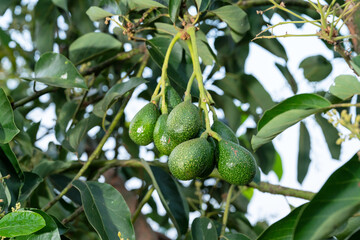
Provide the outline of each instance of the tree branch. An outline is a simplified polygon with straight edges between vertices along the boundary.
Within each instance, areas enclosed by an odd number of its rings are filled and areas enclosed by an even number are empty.
[[[41,96],[47,93],[54,92],[59,89],[56,87],[48,87],[46,88],[41,90],[34,93],[34,95],[29,96],[19,100],[13,103],[13,109],[17,109],[16,108],[24,105],[27,104],[27,103],[39,98]]]
[[[273,5],[267,0],[239,0],[236,4],[242,8],[249,8],[258,6],[262,6]],[[310,4],[306,1],[300,0],[276,0],[276,1],[279,5],[282,1],[286,6],[293,6],[307,8],[312,8]]]

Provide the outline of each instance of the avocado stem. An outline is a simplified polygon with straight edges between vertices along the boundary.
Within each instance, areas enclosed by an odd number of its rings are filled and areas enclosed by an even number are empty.
[[[196,71],[194,71],[191,76],[188,82],[186,92],[185,90],[184,96],[185,94],[185,99],[189,99],[189,96],[191,99],[191,88],[196,75],[195,72]]]
[[[231,185],[229,191],[227,195],[226,204],[223,217],[222,226],[221,231],[220,238],[220,240],[222,236],[224,236],[227,223],[230,207],[232,195],[233,190],[235,185]]]
[[[160,80],[158,85],[160,87],[161,84],[161,91],[160,93],[162,97],[162,103],[161,110],[162,114],[167,114],[168,112],[166,101],[165,97],[166,97],[166,84],[168,80],[167,79],[167,70],[168,68],[170,55],[175,44],[180,38],[181,34],[181,32],[178,32],[171,41],[168,48],[164,58],[164,60],[162,68],[162,72]],[[157,94],[152,96],[154,97],[158,94],[156,93]],[[155,89],[156,90],[158,90],[158,87]],[[155,90],[154,92],[154,94],[155,94]]]

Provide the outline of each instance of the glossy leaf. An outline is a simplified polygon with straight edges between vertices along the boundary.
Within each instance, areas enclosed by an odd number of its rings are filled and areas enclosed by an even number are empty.
[[[84,35],[77,39],[70,45],[69,50],[69,56],[70,60],[74,62],[77,65],[95,58],[101,55],[110,51],[117,51],[122,47],[122,43],[113,37],[108,34],[103,33],[99,32],[93,32]]]
[[[19,201],[23,201],[28,199],[28,198],[31,194],[39,185],[43,180],[40,176],[34,173],[30,172],[24,172],[24,183],[21,190],[21,194],[19,198]]]
[[[258,149],[262,145],[270,141],[283,131],[301,120],[315,113],[323,111],[325,109],[330,107],[331,103],[326,99],[318,95],[314,94],[300,94],[289,98],[280,103],[274,107],[266,111],[258,123],[258,132],[252,139],[251,143],[254,150]]]
[[[332,66],[330,62],[327,59],[320,55],[316,55],[318,56],[312,56],[305,59],[300,63],[299,68],[303,68],[305,78],[313,82],[320,81],[324,79],[330,74],[332,70]]]
[[[209,0],[195,0],[197,7],[198,11],[201,12],[205,11],[208,7],[211,1]]]
[[[297,175],[297,179],[299,183],[302,183],[308,171],[309,166],[311,161],[310,156],[310,151],[311,147],[310,136],[305,124],[302,122],[300,122],[300,130],[298,158]]]
[[[42,216],[42,217],[45,221],[46,225],[41,229],[31,234],[30,235],[17,237],[16,240],[61,240],[61,239],[57,225],[53,218],[46,213],[40,210],[34,209],[31,210],[36,213],[37,213]]]
[[[296,222],[302,211],[305,208],[306,204],[301,206],[300,206],[293,210],[285,217],[276,222],[270,226],[259,236],[257,240],[266,240],[270,239],[287,240],[293,240],[293,234],[296,226]]]
[[[132,4],[134,4],[136,9],[140,10],[143,9],[151,8],[153,7],[166,8],[166,6],[159,2],[152,0],[131,0]]]
[[[224,237],[221,237],[220,240],[250,240],[250,238],[243,234],[239,233],[232,233],[228,232],[224,234]]]
[[[177,231],[179,236],[181,235],[182,231],[180,226],[172,212],[167,201],[167,198],[164,196],[152,170],[148,163],[142,159],[141,158],[141,162],[144,168],[149,175],[155,188],[164,207],[166,211],[174,225]]]
[[[223,21],[228,24],[229,27],[234,31],[238,33],[242,34],[248,31],[250,28],[249,22],[246,14],[241,8],[236,5],[226,5],[228,6],[224,6],[212,11],[215,14]]]
[[[159,186],[160,190],[164,197],[168,205],[171,212],[179,225],[182,234],[186,233],[188,229],[189,217],[189,207],[187,202],[183,194],[179,185],[173,177],[159,167],[151,167],[151,169]]]
[[[293,92],[294,93],[296,94],[298,90],[298,87],[296,82],[293,76],[290,72],[287,66],[288,65],[282,66],[281,64],[275,63],[276,67],[278,68],[285,78],[290,86]]]
[[[14,237],[26,235],[30,234],[37,231],[41,229],[46,225],[45,221],[41,215],[37,213],[30,211],[19,210],[19,211],[9,213],[4,216],[0,221],[0,236],[5,237]]]
[[[53,50],[53,46],[55,34],[55,25],[59,13],[52,0],[41,0],[43,1],[38,1],[35,7],[34,12],[35,26],[34,37],[36,48],[42,53]]]
[[[260,147],[254,154],[254,156],[257,161],[259,167],[261,168],[262,172],[267,175],[273,168],[276,160],[275,155],[276,157],[276,152],[274,146],[271,142],[269,142]]]
[[[218,237],[215,225],[214,224],[211,219],[204,217],[200,217],[202,218],[196,218],[193,222],[191,227],[192,239],[195,240],[216,240],[219,238]]]
[[[92,21],[105,21],[105,18],[113,16],[113,14],[103,9],[96,6],[91,6],[86,12],[86,13]]]
[[[53,4],[54,4],[59,7],[66,11],[68,11],[68,9],[67,0],[52,0]]]
[[[102,240],[119,240],[118,232],[121,232],[121,236],[125,239],[134,240],[135,236],[134,230],[131,221],[131,213],[122,195],[113,187],[109,184],[91,181],[83,182],[76,179],[73,184],[80,192],[85,213],[88,220],[97,232]]]
[[[352,58],[350,62],[352,67],[353,67],[355,72],[358,74],[360,74],[360,55],[357,56],[353,58]]]
[[[294,240],[309,240],[326,238],[335,228],[341,226],[347,219],[360,210],[360,189],[359,185],[360,181],[360,163],[359,157],[356,153],[351,159],[331,175],[323,186],[306,207],[299,218],[294,235]]]
[[[21,169],[17,159],[15,155],[12,151],[8,144],[4,145],[0,143],[0,171],[2,176],[6,176],[8,175],[12,176],[8,179],[4,179],[4,181],[10,193],[11,197],[11,201],[10,206],[15,206],[15,205],[18,201],[20,195],[20,191],[22,186],[24,182],[24,175]]]
[[[173,23],[175,23],[178,17],[180,9],[181,3],[183,1],[179,0],[169,0],[169,11],[170,19],[171,19]]]
[[[22,78],[31,81],[37,81],[53,86],[65,88],[74,88],[74,87],[87,89],[84,79],[78,71],[71,61],[69,61],[66,57],[62,55],[57,53],[53,53],[49,52],[42,55],[38,61],[35,66],[35,78]]]
[[[349,75],[341,75],[337,77],[336,77],[334,81],[334,85],[331,86],[329,90],[331,94],[332,94],[339,98],[344,100],[349,98],[356,94],[360,94],[360,82],[355,76]]]
[[[116,84],[112,87],[110,89],[106,94],[102,105],[102,110],[105,111],[110,107],[112,103],[123,96],[124,94],[140,85],[147,82],[145,79],[138,77],[134,77],[129,79],[129,81]]]
[[[315,118],[317,123],[318,123],[321,128],[327,144],[330,152],[333,159],[339,159],[341,151],[341,145],[336,144],[336,140],[338,139],[338,132],[335,127],[319,114],[315,114]]]
[[[14,120],[14,114],[10,103],[3,89],[1,87],[0,89],[0,113],[1,111],[0,120],[0,144],[4,144],[10,142],[20,131],[16,126]]]

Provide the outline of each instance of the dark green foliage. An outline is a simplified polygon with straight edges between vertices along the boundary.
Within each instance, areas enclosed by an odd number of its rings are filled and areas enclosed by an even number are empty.
[[[179,143],[177,142],[172,138],[170,136],[168,133],[166,123],[168,118],[168,114],[162,114],[158,119],[155,126],[153,135],[154,143],[159,152],[165,155],[169,155],[171,152]]]
[[[226,140],[222,140],[218,142],[219,151],[218,168],[219,172],[223,179],[232,184],[241,185],[245,185],[251,182],[255,176],[257,166],[254,158],[250,152],[241,146],[232,142]]]
[[[213,165],[213,153],[209,142],[204,138],[196,138],[182,143],[177,146],[171,153],[169,157],[168,163],[170,171],[175,177],[181,180],[188,180],[193,179],[201,175],[209,165]]]
[[[159,112],[155,104],[151,103],[149,103],[146,105],[135,115],[130,124],[129,131],[129,135],[132,140],[136,143],[140,145],[147,145],[153,141],[153,134],[156,122],[159,116]]]
[[[199,113],[199,109],[193,104],[189,101],[185,101],[177,105],[169,115],[167,122],[167,128],[170,135],[175,141],[179,142],[183,142],[192,138],[197,134],[201,126],[201,122]]]

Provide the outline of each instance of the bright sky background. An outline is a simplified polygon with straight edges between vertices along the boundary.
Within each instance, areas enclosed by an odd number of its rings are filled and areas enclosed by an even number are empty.
[[[312,161],[309,168],[309,172],[301,186],[297,181],[297,160],[299,123],[288,129],[273,140],[274,144],[282,159],[284,174],[280,182],[274,173],[270,173],[268,176],[262,175],[262,181],[267,181],[274,184],[317,192],[334,170],[351,158],[360,147],[360,143],[357,139],[343,143],[340,161],[332,159],[321,131],[313,118],[309,117],[305,121],[311,136],[311,157]],[[353,74],[343,59],[333,59],[333,54],[321,41],[314,37],[291,38],[279,39],[285,48],[289,57],[288,66],[290,71],[296,79],[299,89],[298,93],[309,93],[315,90],[328,90],[336,76],[343,74]],[[264,86],[271,95],[274,101],[280,101],[293,95],[289,86],[275,65],[275,61],[283,64],[284,60],[276,57],[252,42],[250,46],[250,53],[246,63],[246,73],[254,75]],[[297,206],[305,202],[299,199],[277,195],[262,193],[256,190],[249,206],[248,217],[252,224],[259,220],[265,220],[272,223],[288,214],[290,210],[289,204]],[[320,54],[333,63],[333,72],[319,84],[313,84],[304,79],[302,71],[298,67],[303,58]],[[44,111],[36,109],[29,113],[28,118],[40,121],[48,127],[54,126],[55,122],[54,104]],[[306,25],[299,30],[292,25],[283,25],[275,30],[275,34],[290,33],[313,33],[319,30],[311,25]],[[134,96],[125,110],[129,120],[147,103],[142,100],[136,100]],[[30,34],[14,35],[19,43],[28,50]],[[45,151],[50,141],[57,142],[54,136],[44,138],[37,146]],[[8,13],[0,18],[0,27],[4,28],[11,19]],[[140,181],[134,179],[126,184],[129,190],[138,187]],[[103,149],[109,149],[115,146],[114,139],[110,138]],[[148,155],[143,147],[141,151],[141,156],[148,160],[152,159],[154,155]],[[125,159],[129,157],[123,147],[119,159]],[[275,16],[272,24],[283,20]],[[144,86],[134,92],[135,97]],[[216,78],[221,79],[223,74],[218,74]],[[254,122],[248,121],[249,126],[253,126]],[[144,75],[148,74],[150,70],[146,69]],[[145,213],[149,210],[145,207],[143,211]],[[164,209],[160,207],[159,211],[163,213]],[[199,215],[192,214],[191,219]],[[109,157],[115,155],[110,152]],[[167,234],[174,235],[172,231]],[[41,97],[45,100],[48,96]],[[237,135],[242,133],[238,130]],[[155,192],[154,197],[158,198]],[[100,128],[95,128],[93,132]],[[38,136],[42,135],[41,131]]]

